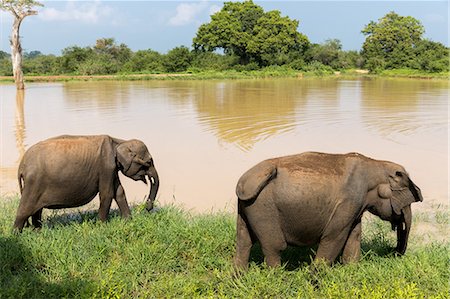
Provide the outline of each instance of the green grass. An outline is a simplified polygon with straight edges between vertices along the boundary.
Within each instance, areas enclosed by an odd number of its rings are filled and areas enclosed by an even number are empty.
[[[337,72],[317,70],[303,71],[298,71],[282,66],[272,66],[256,70],[225,70],[221,71],[211,70],[194,70],[183,73],[155,74],[135,73],[127,73],[111,75],[89,75],[83,76],[72,74],[58,76],[48,75],[25,75],[25,82],[55,82],[78,81],[90,81],[113,80],[125,81],[164,80],[212,80],[235,79],[255,79],[278,78],[328,77],[339,78],[345,79],[363,77],[411,78],[414,79],[426,79],[449,80],[450,76],[449,72],[439,73],[430,73],[409,69],[389,70],[385,70],[378,74],[373,74],[363,73],[359,70],[352,69],[344,70]],[[0,82],[13,83],[13,77],[0,77]]]
[[[400,258],[394,257],[391,252],[395,242],[395,235],[390,230],[390,225],[372,217],[365,219],[363,230],[362,259],[359,263],[344,265],[337,263],[332,267],[323,267],[313,275],[309,267],[315,248],[290,248],[283,253],[284,268],[269,269],[262,262],[261,250],[256,245],[252,253],[249,271],[238,275],[234,272],[232,264],[235,240],[235,215],[224,213],[191,215],[176,207],[164,207],[155,213],[149,213],[141,206],[133,208],[133,218],[127,221],[120,218],[115,211],[107,223],[100,223],[95,212],[67,214],[69,212],[46,213],[43,230],[37,231],[27,228],[19,235],[13,234],[11,228],[18,203],[17,198],[0,200],[0,298],[223,298],[448,298],[449,286],[449,244],[435,242],[423,244],[412,236],[406,255]]]
[[[431,73],[418,70],[410,69],[395,69],[393,70],[384,70],[380,72],[382,73],[377,74],[378,76],[395,78],[397,77],[402,78],[425,79],[445,79],[449,80],[450,78],[450,72]]]

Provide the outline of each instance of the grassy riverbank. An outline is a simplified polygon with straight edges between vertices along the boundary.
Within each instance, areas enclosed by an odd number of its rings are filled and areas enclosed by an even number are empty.
[[[209,80],[232,79],[253,79],[276,78],[301,78],[312,77],[355,78],[361,77],[374,78],[378,77],[397,78],[430,79],[450,80],[450,73],[428,73],[415,70],[401,69],[403,70],[386,70],[378,74],[370,74],[365,70],[359,70],[353,69],[336,72],[329,69],[318,69],[305,72],[300,72],[289,68],[281,67],[268,67],[260,70],[242,71],[231,70],[219,71],[204,71],[180,73],[154,74],[143,74],[129,73],[110,75],[78,75],[74,74],[62,75],[25,75],[25,82],[56,82],[79,81],[90,81],[113,80],[123,81],[150,80]],[[13,77],[9,76],[0,76],[0,82],[13,83]]]
[[[0,298],[193,298],[198,297],[261,298],[265,297],[292,298],[447,298],[449,289],[449,256],[448,243],[422,242],[420,238],[412,236],[406,255],[400,258],[393,257],[390,252],[395,243],[395,236],[389,224],[371,218],[363,224],[363,257],[361,262],[345,266],[338,263],[334,267],[323,269],[313,278],[308,269],[309,262],[313,255],[313,249],[289,249],[283,256],[286,267],[278,269],[267,269],[261,262],[261,252],[257,248],[253,253],[249,271],[239,276],[234,275],[232,266],[235,238],[235,216],[230,214],[190,215],[178,208],[164,207],[156,213],[148,213],[141,207],[134,207],[132,220],[126,221],[114,213],[107,223],[100,223],[93,212],[69,214],[47,214],[44,221],[44,227],[39,233],[26,228],[21,235],[11,234],[11,227],[19,200],[15,199],[0,199]],[[448,217],[440,220],[439,224],[447,227]]]

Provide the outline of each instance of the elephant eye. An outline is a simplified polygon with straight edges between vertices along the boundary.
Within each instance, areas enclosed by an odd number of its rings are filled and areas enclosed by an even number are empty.
[[[401,177],[403,177],[403,173],[399,171],[397,171],[396,174],[396,176]]]

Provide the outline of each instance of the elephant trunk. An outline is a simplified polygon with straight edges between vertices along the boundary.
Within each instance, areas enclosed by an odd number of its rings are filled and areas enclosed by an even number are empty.
[[[147,175],[148,175],[150,183],[150,186],[149,195],[147,199],[146,208],[149,211],[153,209],[154,202],[159,188],[159,177],[157,172],[155,168],[151,167],[148,171]]]
[[[401,255],[405,253],[407,246],[409,234],[411,226],[412,218],[411,206],[409,205],[402,209],[402,214],[401,219],[397,226],[397,243],[396,252]]]

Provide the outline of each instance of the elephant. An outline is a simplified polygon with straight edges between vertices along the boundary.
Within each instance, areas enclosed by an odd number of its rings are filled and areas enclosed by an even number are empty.
[[[87,204],[98,194],[100,200],[99,215],[100,221],[106,221],[111,205],[113,197],[120,210],[122,217],[128,218],[132,215],[118,174],[119,170],[126,176],[136,181],[141,181],[147,184],[145,175],[149,177],[150,189],[146,204],[147,210],[152,210],[159,186],[159,178],[152,158],[146,146],[142,141],[134,139],[126,141],[105,135],[89,136],[77,136],[63,135],[39,142],[28,149],[21,160],[18,170],[18,178],[21,197],[14,224],[14,229],[21,231],[31,215],[34,228],[40,228],[42,224],[41,220],[43,208],[54,209],[78,207]]]
[[[420,188],[415,185],[402,165],[391,162],[372,159],[359,153],[331,154],[315,152],[306,152],[300,154],[269,159],[261,162],[250,169],[241,176],[236,187],[238,202],[235,267],[239,269],[247,269],[251,248],[259,240],[267,265],[272,267],[281,265],[280,252],[289,246],[310,246],[319,244],[314,261],[321,261],[331,265],[342,251],[343,264],[359,261],[361,252],[361,219],[364,211],[368,211],[386,221],[391,221],[393,231],[397,228],[397,245],[396,250],[401,256],[405,253],[412,220],[411,203],[423,200]]]

